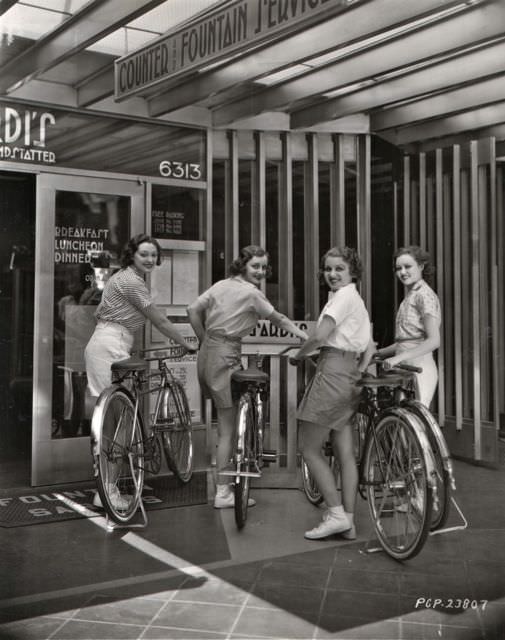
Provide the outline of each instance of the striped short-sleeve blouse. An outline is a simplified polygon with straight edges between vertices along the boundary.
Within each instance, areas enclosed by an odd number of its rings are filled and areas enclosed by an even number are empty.
[[[105,286],[102,298],[95,314],[96,320],[117,323],[123,326],[133,333],[144,325],[146,319],[142,311],[153,303],[152,298],[142,277],[135,272],[130,266],[119,271],[110,278]]]
[[[432,316],[440,326],[441,320],[441,312],[439,299],[437,295],[425,281],[421,280],[413,286],[402,301],[399,308],[396,316],[395,329],[395,341],[416,340],[426,338],[424,319],[428,316]]]

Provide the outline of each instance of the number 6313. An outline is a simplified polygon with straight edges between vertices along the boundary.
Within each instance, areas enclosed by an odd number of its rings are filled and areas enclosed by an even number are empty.
[[[164,177],[195,180],[200,180],[202,177],[201,165],[197,163],[190,163],[175,161],[163,160],[159,166],[160,175]]]

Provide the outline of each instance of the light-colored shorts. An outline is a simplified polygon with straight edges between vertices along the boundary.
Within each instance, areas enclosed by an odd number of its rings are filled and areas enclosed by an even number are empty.
[[[198,377],[202,391],[207,398],[211,398],[218,409],[231,408],[234,404],[231,389],[231,376],[234,371],[241,369],[241,339],[229,339],[229,338],[212,334],[205,337],[198,353],[197,365]]]
[[[424,405],[429,408],[437,387],[438,379],[438,369],[432,353],[431,352],[414,359],[405,360],[404,363],[422,368],[422,373],[415,373],[416,381],[416,398]],[[413,341],[397,342],[396,354],[403,353],[417,346],[421,342]]]
[[[297,412],[297,419],[313,423],[330,429],[339,430],[350,423],[358,408],[360,397],[360,390],[357,384],[362,375],[358,369],[358,353],[325,347],[321,349],[315,373],[306,390]]]
[[[99,396],[102,391],[110,385],[112,380],[111,369],[111,364],[129,357],[133,346],[134,336],[130,331],[120,324],[109,322],[99,321],[92,336],[87,345],[84,352],[88,385],[88,391],[91,396]]]

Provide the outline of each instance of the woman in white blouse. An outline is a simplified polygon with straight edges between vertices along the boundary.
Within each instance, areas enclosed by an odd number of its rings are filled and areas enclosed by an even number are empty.
[[[362,265],[359,257],[354,249],[334,247],[322,257],[320,277],[330,289],[328,302],[321,312],[314,332],[293,358],[302,360],[318,348],[319,354],[316,372],[306,391],[297,413],[300,421],[298,438],[299,448],[324,498],[327,509],[320,524],[305,533],[307,539],[318,539],[339,533],[347,539],[355,539],[354,511],[357,492],[358,476],[354,452],[352,422],[358,407],[360,392],[356,384],[368,362],[368,356],[372,349],[371,327],[367,311],[354,283],[361,277]],[[342,493],[338,491],[334,474],[328,465],[323,452],[324,443],[329,439],[330,433],[340,461]]]

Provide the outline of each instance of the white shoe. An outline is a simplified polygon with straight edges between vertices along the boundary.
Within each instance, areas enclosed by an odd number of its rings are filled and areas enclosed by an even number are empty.
[[[308,539],[321,539],[331,535],[340,534],[351,531],[352,529],[351,525],[348,519],[345,515],[335,516],[328,512],[327,516],[323,518],[322,522],[316,527],[311,530],[305,532],[304,537]]]
[[[131,500],[131,496],[127,496],[121,495],[116,485],[108,485],[108,494],[113,507],[118,510],[126,510],[130,505]],[[93,506],[100,508],[104,507],[99,494],[97,490],[93,498]]]
[[[413,510],[419,514],[423,513],[424,505],[424,499],[422,494],[418,493],[410,498],[410,504]],[[407,499],[406,501],[401,504],[395,507],[395,511],[402,513],[407,513],[409,510],[409,503]]]
[[[99,494],[98,491],[95,491],[92,502],[93,506],[94,506],[98,508],[103,508],[103,505]]]
[[[355,540],[357,537],[356,528],[354,524],[353,524],[349,530],[341,533],[341,537],[347,540]]]
[[[234,493],[230,491],[230,493],[223,495],[216,494],[214,501],[214,508],[220,509],[223,508],[233,508],[235,505],[235,498]],[[252,498],[248,498],[248,507],[254,506],[257,502]]]
[[[353,523],[350,528],[350,529],[341,533],[340,535],[343,539],[350,540],[355,540],[357,537],[356,528],[354,524],[355,523]],[[322,519],[327,520],[330,516],[330,512],[326,509],[323,513]]]

